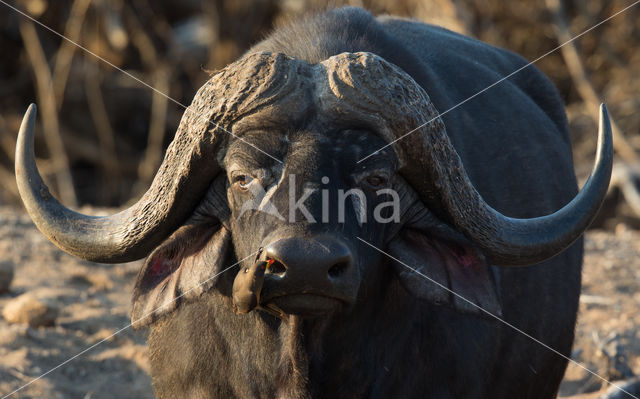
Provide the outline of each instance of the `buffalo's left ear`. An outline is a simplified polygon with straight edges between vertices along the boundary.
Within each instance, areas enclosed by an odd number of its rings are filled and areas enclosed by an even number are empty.
[[[152,252],[138,276],[134,290],[131,317],[134,327],[141,327],[154,321],[159,317],[172,311],[178,306],[180,301],[198,297],[213,286],[217,279],[216,274],[220,273],[226,265],[225,261],[230,247],[231,237],[229,230],[218,222],[187,224],[181,227],[175,232],[162,244]]]
[[[478,252],[466,238],[453,235],[443,238],[425,232],[420,229],[404,228],[388,245],[388,250],[391,255],[402,263],[392,259],[393,266],[402,285],[413,295],[434,303],[452,307],[459,312],[488,316],[481,308],[496,316],[501,316],[501,305],[499,296],[490,266],[482,254]]]

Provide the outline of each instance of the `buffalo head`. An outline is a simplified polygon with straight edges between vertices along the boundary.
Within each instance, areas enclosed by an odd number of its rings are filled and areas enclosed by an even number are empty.
[[[36,169],[33,152],[35,106],[28,110],[19,134],[16,162],[18,185],[26,207],[39,229],[61,249],[84,259],[110,263],[131,261],[149,255],[134,292],[133,320],[151,321],[176,307],[178,298],[194,298],[211,288],[229,265],[240,265],[220,289],[241,313],[260,307],[283,318],[290,314],[312,315],[348,309],[372,291],[370,284],[386,275],[385,256],[375,247],[389,253],[397,277],[406,289],[421,298],[449,304],[467,312],[476,308],[448,293],[450,288],[491,312],[499,312],[499,303],[488,264],[507,266],[533,264],[554,256],[575,241],[594,218],[607,188],[612,158],[611,136],[606,109],[602,109],[596,165],[590,179],[573,201],[553,214],[532,219],[514,219],[496,212],[474,189],[434,107],[424,90],[404,71],[371,53],[343,53],[313,65],[281,54],[257,53],[246,56],[217,73],[199,90],[186,113],[151,186],[137,203],[116,215],[92,218],[69,210],[51,196]],[[439,284],[429,286],[420,274]],[[401,264],[418,265],[411,271]]]

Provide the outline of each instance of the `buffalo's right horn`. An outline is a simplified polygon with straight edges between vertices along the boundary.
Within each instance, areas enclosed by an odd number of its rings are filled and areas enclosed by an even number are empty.
[[[93,217],[77,213],[65,207],[51,196],[36,167],[33,145],[36,110],[35,104],[29,107],[21,125],[16,150],[16,174],[19,191],[28,212],[41,232],[64,251],[87,260],[108,263],[127,262],[145,257],[192,213],[221,169],[217,159],[218,153],[235,134],[231,132],[234,123],[245,116],[278,105],[295,113],[302,113],[306,106],[299,96],[289,94],[299,88],[303,74],[298,70],[307,64],[281,54],[257,53],[248,55],[228,66],[208,80],[197,92],[191,105],[186,109],[174,138],[150,187],[138,202],[122,212],[107,217]]]
[[[37,169],[33,146],[36,117],[36,105],[31,103],[24,117],[18,134],[15,168],[18,188],[25,207],[36,225],[45,236],[64,251],[81,258],[97,262],[110,263],[128,262],[144,257],[173,231],[191,212],[219,170],[215,161],[215,152],[184,140],[173,141],[149,189],[136,204],[112,216],[100,217],[89,216],[72,211],[61,204],[50,194]],[[181,123],[182,128],[189,110]],[[189,173],[194,169],[199,173]]]

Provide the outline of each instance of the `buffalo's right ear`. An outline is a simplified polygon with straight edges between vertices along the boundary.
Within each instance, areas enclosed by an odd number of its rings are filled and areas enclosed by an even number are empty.
[[[450,232],[439,234],[416,228],[404,228],[388,245],[388,251],[394,259],[391,263],[401,283],[407,291],[416,297],[433,303],[450,307],[461,313],[474,314],[485,316],[489,313],[495,316],[501,316],[501,300],[490,266],[485,257],[465,238]]]
[[[217,279],[217,274],[221,272],[226,265],[225,261],[230,247],[231,237],[229,230],[217,222],[187,224],[181,227],[151,253],[140,272],[134,289],[131,319],[135,328],[150,324],[161,316],[175,310],[181,300],[196,298],[211,288]]]

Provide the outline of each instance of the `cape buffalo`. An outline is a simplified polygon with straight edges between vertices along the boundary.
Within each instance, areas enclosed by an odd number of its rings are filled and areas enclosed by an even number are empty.
[[[412,20],[383,16],[377,18],[360,9],[343,7],[281,27],[206,82],[189,106],[149,190],[132,207],[108,217],[91,217],[68,210],[50,195],[36,168],[33,153],[35,107],[28,110],[19,135],[16,162],[17,180],[26,208],[41,231],[60,248],[76,256],[98,262],[126,262],[148,256],[133,293],[132,320],[135,326],[148,325],[153,386],[159,398],[554,398],[570,354],[579,296],[582,244],[579,238],[596,214],[608,185],[612,160],[612,144],[606,109],[602,106],[597,159],[593,174],[578,194],[565,113],[556,89],[541,72],[517,55],[449,31]],[[438,116],[518,69],[524,69],[448,113]]]

